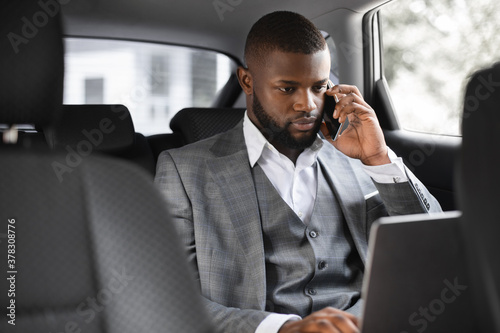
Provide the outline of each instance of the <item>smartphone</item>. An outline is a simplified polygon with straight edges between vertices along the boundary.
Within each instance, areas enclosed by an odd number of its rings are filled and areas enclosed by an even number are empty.
[[[334,97],[325,94],[325,98],[323,118],[333,141],[336,141],[339,135],[341,135],[347,128],[349,124],[348,118],[345,119],[343,123],[339,123],[338,119],[333,119],[333,113],[335,108],[336,102]],[[333,87],[333,83],[330,81],[328,81],[327,88],[329,89]]]

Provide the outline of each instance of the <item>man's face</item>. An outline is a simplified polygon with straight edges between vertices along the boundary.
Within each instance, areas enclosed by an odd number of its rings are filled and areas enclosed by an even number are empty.
[[[250,118],[277,149],[281,147],[289,149],[301,150],[311,145],[315,139],[322,121],[324,97],[330,69],[330,60],[329,53],[327,49],[310,55],[275,51],[269,55],[263,65],[256,68],[249,67],[253,80],[253,91],[251,95],[251,106],[247,105]]]

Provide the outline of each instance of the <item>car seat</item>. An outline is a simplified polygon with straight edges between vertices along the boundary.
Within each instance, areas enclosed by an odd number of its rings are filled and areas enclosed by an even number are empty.
[[[125,161],[89,154],[85,156],[70,155],[66,150],[53,150],[48,147],[16,145],[16,124],[32,124],[38,127],[51,128],[61,109],[64,59],[59,5],[57,1],[3,0],[1,4],[0,77],[0,123],[11,129],[3,132],[3,142],[0,146],[0,266],[3,276],[0,280],[0,304],[2,308],[1,332],[94,332],[98,333],[129,332],[207,332],[211,330],[182,248],[173,227],[162,197],[144,171]]]
[[[500,62],[491,67],[477,72],[471,78],[467,86],[465,95],[462,127],[463,137],[462,149],[459,160],[457,177],[458,193],[458,201],[463,212],[462,222],[466,239],[470,277],[473,281],[470,290],[475,299],[474,307],[477,311],[477,321],[482,327],[482,332],[500,332],[500,261],[498,257],[500,250],[500,243],[498,239],[500,232],[500,211],[497,206],[499,202],[500,177],[499,173],[500,157],[499,151],[500,143]]]

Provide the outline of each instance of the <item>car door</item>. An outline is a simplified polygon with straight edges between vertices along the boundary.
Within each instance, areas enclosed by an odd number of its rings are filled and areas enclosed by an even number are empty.
[[[416,44],[425,39],[416,37],[416,42],[406,42],[413,35],[437,33],[438,28],[427,22],[427,18],[415,14],[416,6],[416,1],[411,2],[414,8],[399,4],[396,0],[395,5],[379,8],[365,15],[363,23],[365,97],[376,111],[388,145],[397,155],[402,157],[409,168],[429,189],[440,202],[444,210],[458,209],[455,199],[455,187],[454,180],[456,160],[461,148],[460,123],[463,107],[463,87],[469,71],[465,69],[460,73],[453,72],[448,79],[449,68],[455,68],[460,59],[447,58],[446,51],[438,48],[439,43],[452,45],[444,36],[442,41],[428,38],[429,43]],[[424,66],[419,63],[427,60],[422,50],[426,48],[438,59]],[[466,67],[471,71],[479,66],[479,62],[469,62]],[[449,80],[459,81],[463,82],[449,87],[445,87]],[[426,13],[439,11],[434,8],[426,8]],[[439,15],[447,15],[443,9]],[[455,45],[459,48],[458,40]]]

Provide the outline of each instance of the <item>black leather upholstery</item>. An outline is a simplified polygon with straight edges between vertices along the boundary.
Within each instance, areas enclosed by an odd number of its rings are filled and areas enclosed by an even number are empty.
[[[187,108],[179,111],[172,119],[170,125],[171,128],[174,133],[181,133],[183,140],[183,144],[189,144],[228,130],[235,126],[243,117],[245,109],[241,108]]]
[[[184,253],[175,233],[162,197],[144,171],[125,161],[90,154],[76,159],[66,151],[33,148],[29,149],[13,145],[0,146],[0,257],[0,268],[3,276],[0,280],[0,303],[1,309],[0,332],[93,332],[97,333],[150,332],[210,332],[209,324],[185,259]],[[2,89],[13,83],[16,88],[9,87],[9,93],[0,95],[0,124],[31,123],[42,126],[52,123],[62,98],[62,54],[59,16],[51,17],[37,0],[3,0],[0,6],[1,35],[5,36],[11,31],[19,32],[24,20],[41,20],[37,35],[19,46],[23,56],[18,58],[12,47],[0,47],[0,63],[3,71],[9,64],[17,68],[26,66],[27,70],[1,72],[0,83]],[[13,257],[9,267],[7,260],[8,249]],[[14,300],[15,310],[7,309]],[[47,17],[47,23],[41,24],[43,17]],[[39,53],[43,61],[37,62]]]
[[[492,67],[478,72],[473,75],[467,86],[464,104],[463,125],[463,141],[457,181],[459,190],[458,197],[460,208],[463,212],[463,221],[469,254],[470,277],[474,280],[470,291],[475,297],[475,309],[477,309],[478,321],[483,327],[482,332],[500,332],[500,261],[498,256],[500,252],[500,243],[498,239],[500,232],[500,211],[498,207],[499,201],[500,177],[499,171],[500,161],[500,62]]]

